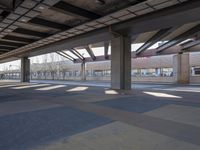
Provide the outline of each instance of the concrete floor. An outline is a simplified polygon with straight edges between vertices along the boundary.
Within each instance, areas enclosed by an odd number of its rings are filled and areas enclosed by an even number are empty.
[[[0,81],[0,150],[93,150],[171,150],[200,150],[200,86],[190,86],[137,84],[133,85],[135,87],[133,91],[128,94],[119,94],[115,91],[109,89],[108,86],[97,86],[103,83],[93,83],[81,84],[78,82],[58,82],[28,83],[21,83],[4,81]]]

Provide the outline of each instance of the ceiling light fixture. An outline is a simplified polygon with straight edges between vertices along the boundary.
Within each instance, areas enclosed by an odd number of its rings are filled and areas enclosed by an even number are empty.
[[[44,7],[42,6],[37,7],[41,10],[44,10]]]
[[[26,19],[21,19],[22,22],[26,22]]]
[[[96,3],[101,5],[105,5],[106,4],[105,0],[95,0]]]

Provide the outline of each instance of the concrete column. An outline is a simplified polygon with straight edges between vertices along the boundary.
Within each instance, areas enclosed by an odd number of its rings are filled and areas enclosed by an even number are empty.
[[[21,82],[30,82],[30,61],[27,57],[23,57],[22,59],[21,57]]]
[[[111,88],[113,89],[126,90],[130,90],[131,88],[131,37],[127,36],[119,35],[121,36],[113,36],[111,40]]]
[[[190,68],[189,57],[189,53],[186,53],[182,54],[178,54],[173,56],[173,74],[175,78],[175,81],[179,84],[188,84],[190,80]]]
[[[81,80],[85,81],[86,79],[86,63],[83,61],[81,64]]]

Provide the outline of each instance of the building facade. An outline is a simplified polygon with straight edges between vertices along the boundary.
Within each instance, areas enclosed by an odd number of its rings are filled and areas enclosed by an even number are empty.
[[[132,59],[132,67],[131,74],[133,82],[142,82],[171,83],[176,82],[176,78],[174,62],[174,55],[164,55],[166,56],[152,57],[145,57]],[[81,80],[82,76],[81,63],[73,63],[69,61],[62,61],[60,62],[56,62],[37,64],[31,64],[31,71],[30,75],[32,80]],[[100,61],[98,62],[92,62],[86,63],[85,72],[86,80],[106,81],[110,81],[111,77],[111,61]],[[189,80],[190,83],[200,83],[200,53],[190,53],[189,56],[189,69],[190,73]],[[9,70],[0,72],[0,79],[20,79],[20,74],[19,70]]]

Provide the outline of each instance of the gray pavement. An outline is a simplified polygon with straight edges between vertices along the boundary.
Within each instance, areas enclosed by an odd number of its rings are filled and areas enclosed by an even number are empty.
[[[171,149],[176,150],[200,150],[200,87],[189,85],[185,86],[165,84],[132,84],[135,88],[128,94],[120,94],[116,91],[109,89],[108,83],[67,81],[35,81],[31,83],[21,83],[13,81],[0,81],[0,150],[79,150],[108,150],[112,149],[119,150],[154,150],[158,149],[167,150]]]

